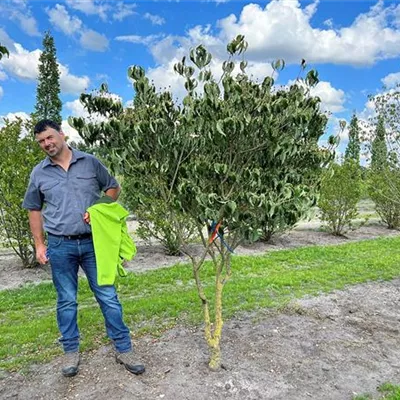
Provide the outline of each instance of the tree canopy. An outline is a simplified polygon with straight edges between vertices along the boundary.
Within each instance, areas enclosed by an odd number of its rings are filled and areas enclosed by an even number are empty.
[[[388,151],[386,143],[386,131],[384,123],[384,117],[379,115],[377,122],[375,133],[375,136],[372,142],[371,151],[371,169],[379,169],[383,167],[383,166],[387,164]]]
[[[346,148],[345,153],[345,160],[354,160],[358,164],[360,161],[360,130],[358,124],[358,119],[356,115],[357,114],[353,114],[350,124],[349,129],[349,142]]]
[[[310,96],[310,88],[318,82],[318,75],[314,70],[309,71],[305,79],[299,79],[289,87],[277,89],[271,76],[267,76],[260,82],[253,81],[246,71],[247,65],[243,55],[248,45],[240,35],[227,46],[228,58],[222,64],[222,77],[214,77],[210,69],[212,56],[202,44],[191,50],[188,60],[185,56],[173,69],[183,78],[187,94],[181,103],[175,101],[170,91],[158,91],[140,66],[129,67],[128,76],[133,82],[135,95],[132,108],[125,109],[106,94],[108,89],[104,84],[97,93],[81,95],[81,100],[87,110],[107,117],[107,121],[97,124],[87,123],[81,118],[71,118],[70,123],[80,134],[87,144],[108,148],[108,161],[114,170],[131,183],[130,204],[132,212],[140,203],[151,208],[153,203],[162,202],[166,208],[179,215],[196,226],[203,246],[203,253],[193,252],[187,241],[181,249],[192,259],[193,271],[203,309],[205,321],[205,336],[211,352],[210,368],[218,368],[221,362],[219,344],[222,327],[222,289],[231,276],[231,256],[235,248],[245,240],[255,240],[261,236],[264,222],[288,204],[303,211],[315,204],[322,170],[332,160],[333,152],[319,147],[318,140],[324,134],[327,118],[319,109],[320,99]],[[216,276],[214,321],[210,315],[210,302],[202,285],[201,276],[202,267],[207,254],[212,259]],[[280,60],[272,64],[275,70],[283,69],[284,62]]]
[[[36,95],[36,100],[34,116],[36,120],[49,119],[61,124],[62,120],[61,113],[62,107],[62,103],[59,97],[60,91],[60,73],[57,61],[55,42],[50,32],[46,32],[43,39],[43,50],[39,59],[39,71]]]

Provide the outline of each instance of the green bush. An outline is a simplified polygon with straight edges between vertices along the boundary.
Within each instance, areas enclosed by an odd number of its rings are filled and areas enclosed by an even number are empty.
[[[384,224],[385,223],[389,229],[397,229],[400,225],[400,204],[392,192],[400,190],[400,173],[398,169],[392,169],[387,167],[375,170],[372,170],[369,175],[368,182],[368,189],[369,195],[375,204],[375,209]]]
[[[342,235],[349,230],[354,229],[352,222],[358,215],[357,205],[362,195],[362,189],[361,170],[359,166],[356,162],[350,160],[341,165],[335,163],[326,173],[321,185],[320,198],[318,204],[321,211],[321,220],[326,223],[331,232],[335,235]]]
[[[261,239],[265,241],[269,241],[275,236],[283,233],[291,229],[302,219],[309,217],[315,205],[317,198],[316,190],[308,191],[305,187],[301,190],[297,190],[290,199],[282,203],[279,207],[275,208],[272,214],[265,213],[260,217],[262,234]]]
[[[0,234],[6,242],[6,246],[11,247],[21,260],[25,267],[32,267],[37,265],[33,240],[30,232],[28,214],[26,210],[21,207],[23,199],[28,183],[31,170],[43,157],[39,147],[32,136],[28,133],[32,130],[30,123],[24,123],[20,120],[13,122],[6,121],[6,125],[0,130],[0,153],[2,156],[0,159],[0,223],[1,229]],[[23,138],[24,132],[28,134]]]

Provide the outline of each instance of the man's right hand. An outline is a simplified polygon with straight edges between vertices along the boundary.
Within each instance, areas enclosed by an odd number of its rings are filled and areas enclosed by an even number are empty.
[[[41,245],[36,247],[36,258],[38,262],[42,265],[45,265],[48,261],[47,252],[47,248],[45,245]]]

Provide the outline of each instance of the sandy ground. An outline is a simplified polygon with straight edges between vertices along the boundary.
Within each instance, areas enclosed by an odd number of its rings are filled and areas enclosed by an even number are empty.
[[[33,367],[26,375],[16,373],[0,375],[0,399],[95,399],[99,400],[126,399],[204,400],[209,399],[265,399],[288,400],[317,399],[340,400],[351,399],[357,394],[369,392],[376,395],[377,386],[388,381],[400,384],[400,279],[389,282],[378,282],[350,287],[346,290],[319,297],[303,299],[291,304],[279,313],[266,312],[260,318],[252,315],[227,322],[224,327],[222,346],[224,368],[217,372],[210,372],[207,367],[208,354],[201,330],[178,327],[168,331],[158,338],[144,337],[135,342],[136,351],[146,365],[146,373],[138,377],[131,375],[115,362],[111,346],[105,346],[94,352],[82,354],[81,371],[75,378],[63,378],[59,372],[61,359],[57,358],[48,364]],[[257,254],[277,249],[317,244],[337,244],[351,240],[361,240],[384,235],[399,234],[378,225],[369,225],[349,234],[347,238],[336,238],[326,233],[317,231],[308,223],[278,238],[271,244],[259,244],[238,249],[237,254]],[[22,270],[14,256],[4,251],[0,257],[0,280],[2,289],[16,287],[27,282],[37,282],[51,278],[46,268],[34,271]],[[138,243],[138,255],[128,266],[129,270],[140,271],[167,266],[186,259],[165,256],[157,245],[148,246]]]

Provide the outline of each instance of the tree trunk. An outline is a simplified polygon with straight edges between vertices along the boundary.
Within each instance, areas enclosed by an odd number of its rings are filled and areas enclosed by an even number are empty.
[[[221,274],[218,271],[216,277],[215,296],[215,312],[214,319],[215,323],[213,324],[210,317],[209,303],[204,292],[201,282],[199,272],[201,265],[197,264],[193,264],[193,270],[199,297],[202,303],[205,327],[204,330],[205,337],[210,353],[209,368],[214,371],[218,370],[221,366],[221,358],[220,341],[221,339],[223,322],[222,317],[222,294],[224,285],[221,279]]]
[[[209,368],[214,371],[220,369],[221,365],[221,354],[220,343],[222,332],[223,323],[222,316],[222,298],[223,284],[221,281],[220,276],[217,276],[215,298],[216,302],[215,307],[215,324],[213,328],[210,324],[208,331],[206,326],[205,334],[210,353]]]

